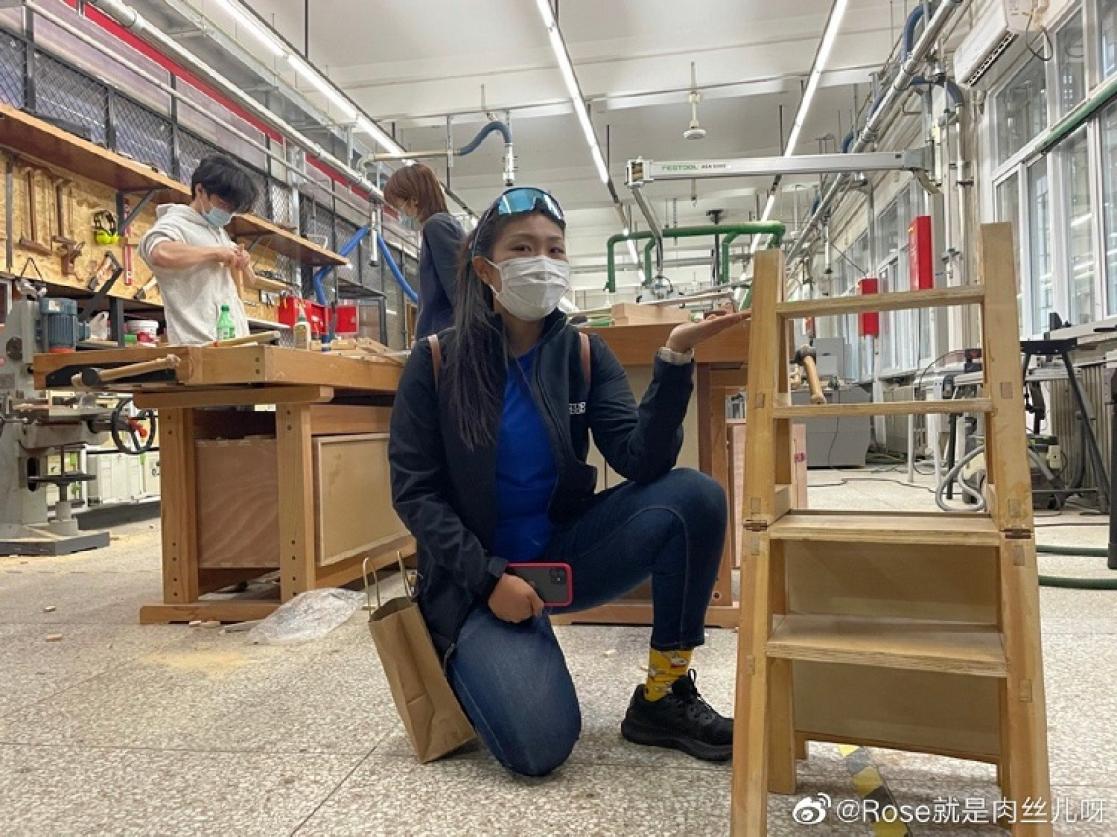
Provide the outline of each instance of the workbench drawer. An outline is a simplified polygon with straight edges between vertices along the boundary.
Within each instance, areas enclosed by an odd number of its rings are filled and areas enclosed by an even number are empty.
[[[316,555],[319,565],[329,565],[359,554],[371,552],[407,535],[407,530],[392,508],[388,459],[388,433],[368,433],[364,434],[313,437],[313,448],[316,537]]]

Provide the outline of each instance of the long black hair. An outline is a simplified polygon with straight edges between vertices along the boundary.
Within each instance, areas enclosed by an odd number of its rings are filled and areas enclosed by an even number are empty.
[[[495,444],[503,398],[502,378],[498,373],[500,366],[492,361],[496,353],[506,365],[508,354],[502,321],[493,311],[493,292],[477,273],[472,265],[473,256],[492,257],[496,243],[509,224],[533,214],[543,215],[565,231],[565,223],[541,208],[530,212],[501,216],[488,212],[466,239],[459,254],[454,322],[455,330],[453,349],[447,356],[444,378],[451,409],[457,422],[459,434],[469,449]]]

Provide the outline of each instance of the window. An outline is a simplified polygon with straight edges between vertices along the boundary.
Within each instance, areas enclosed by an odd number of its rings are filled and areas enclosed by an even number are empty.
[[[1085,97],[1085,62],[1083,28],[1081,13],[1076,13],[1070,19],[1057,33],[1055,39],[1057,77],[1058,81],[1058,115],[1062,116],[1069,112]]]
[[[1050,217],[1050,195],[1046,160],[1040,160],[1029,167],[1027,174],[1029,210],[1029,260],[1031,288],[1032,333],[1039,334],[1047,330],[1048,315],[1053,309],[1053,285],[1052,262],[1049,237]]]
[[[999,163],[1004,163],[1047,126],[1046,97],[1046,63],[1033,57],[996,97],[996,124],[995,128]],[[1112,1],[1117,9],[1117,0]]]
[[[1103,79],[1117,70],[1117,0],[1098,0],[1099,57],[1100,75]]]
[[[1058,150],[1058,159],[1061,171],[1063,203],[1066,228],[1066,265],[1070,294],[1070,310],[1068,314],[1072,323],[1081,324],[1094,319],[1095,282],[1097,270],[1093,245],[1094,219],[1089,183],[1090,171],[1086,131],[1079,131],[1074,137],[1066,141]]]
[[[1112,104],[1101,115],[1101,127],[1103,187],[1105,258],[1107,281],[1107,314],[1117,314],[1117,104]]]
[[[1022,335],[1024,331],[1024,303],[1020,259],[1020,232],[1018,227],[1020,207],[1019,196],[1019,177],[1014,173],[996,186],[997,210],[997,220],[1012,223],[1016,245],[1014,249],[1015,257],[1015,268],[1017,288],[1017,300],[1019,324]]]

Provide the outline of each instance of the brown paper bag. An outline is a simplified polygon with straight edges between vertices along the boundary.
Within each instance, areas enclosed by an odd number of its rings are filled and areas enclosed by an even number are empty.
[[[475,735],[448,682],[418,606],[412,599],[403,560],[398,556],[407,595],[394,598],[382,604],[374,570],[373,581],[377,602],[374,610],[369,593],[369,627],[397,709],[419,761],[425,763],[442,757],[474,739]],[[368,558],[364,564],[368,594]]]

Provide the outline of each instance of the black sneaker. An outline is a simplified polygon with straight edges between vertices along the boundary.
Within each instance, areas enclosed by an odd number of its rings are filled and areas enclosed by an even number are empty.
[[[670,692],[658,701],[646,700],[643,684],[637,687],[621,726],[622,736],[627,740],[637,744],[678,749],[696,758],[711,761],[725,761],[732,757],[733,720],[719,715],[699,694],[695,682],[696,674],[692,669],[687,676],[681,677],[672,684]]]

